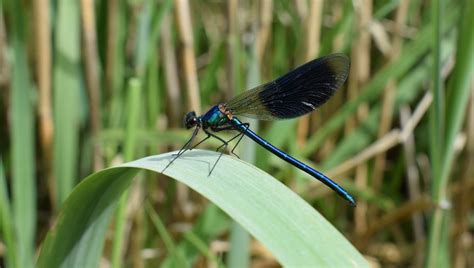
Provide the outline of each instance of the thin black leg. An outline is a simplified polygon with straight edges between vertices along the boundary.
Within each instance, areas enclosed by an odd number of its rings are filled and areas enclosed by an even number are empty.
[[[227,147],[229,145],[227,144],[223,144],[223,148],[220,153],[218,158],[211,169],[208,176],[210,176],[212,173],[217,164],[221,158],[223,154],[223,153]]]
[[[213,171],[223,154],[229,143],[240,136],[240,137],[237,143],[233,148],[231,152],[233,154],[237,157],[240,158],[237,154],[234,153],[234,150],[243,137],[244,133],[242,132],[241,132],[230,139],[230,140],[226,141],[212,133],[205,129],[204,130],[208,135],[213,137],[221,141],[222,145],[217,148],[216,151],[221,151],[217,160],[214,164],[210,171],[209,175],[211,175]],[[238,126],[228,126],[227,127],[217,128],[218,129],[213,129],[213,131],[217,132],[225,130],[238,130]],[[239,126],[243,125],[246,127],[246,131],[249,127],[249,123],[244,123],[240,125]]]
[[[194,139],[197,135],[199,130],[199,126],[197,126],[193,132],[191,137],[183,146],[178,152],[178,156],[182,155],[185,151],[189,149],[190,145]]]
[[[249,123],[242,123],[242,124],[235,126],[234,125],[220,128],[213,130],[217,132],[225,130],[236,130],[240,132],[240,133],[229,140],[226,142],[228,143],[240,136],[239,140],[237,142],[234,146],[231,151],[232,154],[239,158],[241,158],[235,153],[234,152],[235,148],[236,148],[242,139],[244,135],[244,131],[242,131],[237,127],[241,126],[245,126],[245,131],[248,130],[248,129],[250,125]],[[221,146],[223,146],[222,144]]]
[[[196,127],[191,137],[183,146],[178,152],[175,156],[162,171],[163,172],[178,158],[185,152],[188,150],[189,150],[190,145],[197,135],[200,128],[201,127],[197,126]]]
[[[208,135],[211,136],[216,139],[222,142],[222,143],[226,143],[227,142],[218,136],[210,132],[209,131],[209,130],[203,128],[204,132]]]
[[[202,143],[211,137],[209,134],[207,137],[203,139],[193,146],[191,146],[193,147],[189,149],[191,150],[195,148]]]
[[[231,152],[233,154],[240,159],[240,157],[236,154],[234,152],[235,149],[241,141],[244,135],[244,132],[240,132],[242,133],[239,133],[236,137],[240,135],[240,137],[237,142],[232,149]],[[246,129],[244,130],[247,131],[249,127],[249,123],[245,123],[241,125],[245,125]]]
[[[214,164],[209,173],[209,177],[212,173],[212,172],[216,166],[218,162],[222,156],[223,152],[226,148],[228,146],[228,142],[227,142],[221,138],[214,134],[210,132],[206,129],[203,129],[206,134],[213,137],[217,139],[223,143],[222,145],[218,147],[216,151],[219,151],[220,149],[220,148],[224,147],[223,150],[221,150],[220,154],[217,160]]]

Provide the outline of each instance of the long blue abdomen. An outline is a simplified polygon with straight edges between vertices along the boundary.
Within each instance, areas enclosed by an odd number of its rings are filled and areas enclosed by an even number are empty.
[[[314,169],[300,161],[287,154],[271,144],[259,136],[244,125],[235,116],[230,122],[240,130],[243,133],[248,137],[253,140],[257,143],[277,156],[282,159],[317,179],[329,187],[346,200],[352,204],[350,205],[355,205],[355,198],[346,191],[340,186],[336,183],[323,174]]]

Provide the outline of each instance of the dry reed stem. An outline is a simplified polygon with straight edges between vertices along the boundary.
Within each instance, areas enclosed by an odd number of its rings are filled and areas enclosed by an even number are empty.
[[[374,46],[385,56],[389,56],[389,57],[393,55],[392,53],[393,49],[392,43],[386,30],[380,22],[376,20],[372,21],[369,27],[369,30],[374,41]]]
[[[322,119],[322,114],[329,116],[333,115],[337,110],[340,107],[344,104],[345,100],[345,95],[340,93],[338,94],[336,93],[331,100],[331,105],[321,107],[321,113],[313,115],[311,126],[315,129],[319,129]],[[319,151],[320,159],[324,159],[330,154],[331,154],[336,146],[338,138],[338,133],[328,136],[325,140]],[[343,19],[343,3],[340,3],[329,6],[332,8],[332,13],[331,24],[335,25],[339,21]],[[343,31],[339,31],[332,41],[332,45],[333,51],[339,52],[343,49],[344,41],[346,36]]]
[[[407,39],[415,39],[417,34],[419,30],[419,28],[413,27],[406,25],[402,25],[402,26],[399,30],[400,36]],[[385,30],[390,33],[393,33],[397,31],[397,23],[391,20],[385,20],[381,22]]]
[[[380,218],[372,222],[371,223],[364,234],[362,240],[366,242],[367,245],[368,240],[375,234],[381,230],[393,224],[402,220],[410,217],[416,213],[420,213],[434,207],[434,205],[429,197],[423,196],[418,199],[403,204],[395,209],[390,211],[386,214]]]
[[[106,47],[106,53],[105,76],[105,94],[104,98],[108,100],[111,99],[112,95],[114,83],[114,71],[116,50],[116,46],[115,42],[117,33],[118,19],[118,0],[108,0],[107,6],[108,6],[107,30]]]
[[[454,213],[455,220],[454,221],[455,225],[453,227],[453,267],[467,267],[468,260],[467,259],[469,248],[469,243],[465,243],[467,239],[472,241],[473,235],[469,231],[469,213],[473,208],[472,206],[474,198],[468,187],[463,187],[455,200]],[[474,83],[471,84],[470,104],[467,110],[466,123],[466,127],[467,143],[460,181],[461,184],[467,184],[470,180],[472,183],[474,176],[474,98]]]
[[[421,153],[417,155],[416,160],[417,164],[419,167],[421,177],[421,181],[422,181],[424,186],[422,192],[428,192],[429,190],[428,185],[430,185],[431,180],[432,176],[431,174],[430,163],[428,155],[425,153]]]
[[[352,64],[351,73],[349,77],[348,95],[349,99],[353,99],[359,94],[360,88],[370,79],[370,63],[371,37],[367,27],[371,21],[372,17],[372,0],[358,0],[353,1],[356,18],[357,30],[359,34],[353,44],[351,53],[352,59]],[[360,200],[354,212],[354,231],[356,237],[365,232],[367,225],[367,205],[364,200]],[[356,119],[352,118],[347,121],[345,129],[347,136],[356,125],[356,121],[361,121],[368,115],[368,104],[363,104],[358,108]],[[355,172],[355,184],[360,188],[365,188],[367,184],[368,168],[366,163],[360,163]]]
[[[409,200],[412,201],[419,199],[421,196],[420,183],[420,179],[416,162],[416,147],[413,133],[410,133],[403,143],[403,147],[406,164],[406,173],[407,179]],[[413,235],[416,245],[423,245],[425,240],[423,214],[420,213],[415,213],[412,215]],[[404,126],[408,121],[411,115],[411,112],[409,106],[403,106],[400,111],[400,125]],[[416,267],[421,267],[423,260],[423,248],[419,247],[415,247],[415,255],[414,262]]]
[[[273,0],[263,0],[259,2],[260,6],[259,18],[260,18],[257,36],[256,37],[256,45],[257,55],[259,66],[262,66],[264,56],[268,41],[270,37],[272,28]]]
[[[129,254],[132,260],[132,267],[137,268],[144,268],[144,260],[142,254],[143,247],[145,240],[145,236],[144,211],[142,207],[145,202],[143,182],[143,177],[142,179],[138,179],[133,182],[128,201],[127,205],[126,214],[127,219],[128,229],[127,236],[130,241],[130,252]]]
[[[333,50],[336,51],[340,51],[342,50],[344,45],[344,41],[346,37],[346,34],[342,31],[338,31],[332,42]],[[333,15],[332,22],[334,23],[343,19],[344,11],[344,4],[342,3],[338,3],[340,4],[335,4],[331,6]]]
[[[307,38],[305,40],[304,61],[308,61],[314,59],[319,54],[320,46],[320,41],[322,22],[324,0],[315,0],[310,2],[310,8],[309,6],[310,13],[308,17],[306,17],[305,21],[306,34]]]
[[[323,0],[314,0],[310,2],[309,10],[309,14],[302,19],[304,20],[305,34],[304,49],[303,62],[307,62],[318,56],[319,51],[320,41],[320,36],[322,24]],[[298,122],[297,133],[297,144],[302,148],[305,144],[308,136],[310,120],[310,114],[301,117]]]
[[[183,47],[182,56],[187,93],[188,108],[200,115],[200,99],[199,94],[193,43],[193,37],[189,7],[189,2],[186,0],[174,0],[175,15],[179,30],[179,36]],[[171,118],[170,125],[176,124],[176,122],[180,122],[178,107],[181,107],[180,103],[180,99],[178,95],[179,89],[177,86],[178,77],[176,59],[173,46],[171,39],[171,33],[170,20],[162,25],[167,29],[162,33],[167,35],[164,39],[163,49],[165,50],[165,65],[167,67],[167,85],[169,92],[169,97],[172,98],[178,97],[171,104],[173,107],[168,108],[175,109],[175,118]],[[181,183],[177,183],[176,188],[176,193],[177,205],[188,219],[192,215],[192,210],[189,205],[189,188],[185,185]]]
[[[227,85],[226,98],[229,99],[234,96],[238,89],[236,87],[238,76],[238,70],[236,70],[238,67],[238,63],[240,59],[236,58],[236,51],[239,40],[238,33],[239,32],[238,25],[238,19],[237,15],[238,11],[238,0],[228,0],[227,3],[227,38],[226,42],[227,46],[227,54],[226,69],[228,78]]]
[[[306,18],[308,14],[307,1],[305,0],[294,0],[294,2],[295,8],[299,18],[303,20],[302,21]]]
[[[395,91],[397,86],[395,80],[390,80],[385,88],[382,103],[381,121],[378,132],[378,137],[381,137],[391,129],[394,107]],[[392,50],[390,55],[389,64],[397,60],[401,52],[402,44],[401,30],[406,20],[409,4],[409,0],[402,0],[399,4],[396,13],[396,24],[395,33],[394,33]],[[375,158],[373,174],[373,189],[377,194],[383,182],[383,174],[385,169],[386,161],[385,153],[382,153]]]
[[[194,41],[192,29],[192,23],[189,4],[188,0],[174,0],[175,14],[179,31],[179,36],[183,47],[182,56],[187,93],[188,104],[188,108],[200,115],[200,102],[199,87],[196,66],[196,62],[194,48]]]
[[[36,64],[35,72],[39,94],[38,103],[38,117],[39,141],[42,154],[41,158],[41,163],[44,168],[44,174],[47,179],[47,186],[50,193],[54,193],[55,184],[52,175],[53,148],[54,130],[54,125],[52,107],[52,68],[51,35],[49,7],[49,1],[42,0],[33,1],[35,41],[35,52]],[[50,201],[54,203],[55,200]]]
[[[94,1],[90,0],[81,0],[83,36],[83,44],[85,80],[87,85],[89,101],[91,128],[93,137],[97,138],[101,128],[101,122],[99,92],[99,72],[98,68],[99,64],[98,60],[96,24],[95,16]],[[100,145],[99,143],[94,143],[94,152],[93,156],[94,170],[98,170],[103,168],[102,156]]]
[[[141,207],[144,202],[143,200],[143,196],[141,184],[142,180],[138,179],[134,179],[132,183],[128,192],[126,205],[125,209],[123,233],[123,245],[130,245],[129,241],[136,239],[135,235],[137,230],[132,230],[134,217],[138,213],[142,213]],[[121,246],[120,259],[124,260],[128,250],[128,246]],[[133,233],[132,235],[132,231],[136,231]]]
[[[175,51],[173,45],[171,33],[171,22],[170,15],[165,15],[162,22],[161,39],[161,49],[164,69],[166,88],[167,102],[166,100],[169,118],[168,123],[171,127],[177,127],[178,122],[181,122],[180,117],[180,107],[183,105],[180,105],[181,100],[180,85],[178,75],[176,57]]]

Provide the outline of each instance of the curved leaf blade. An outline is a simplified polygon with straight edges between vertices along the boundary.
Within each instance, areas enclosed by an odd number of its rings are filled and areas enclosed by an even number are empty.
[[[184,183],[210,200],[237,221],[257,239],[265,245],[284,266],[314,265],[328,267],[368,267],[367,263],[357,250],[327,221],[301,198],[281,183],[266,173],[247,163],[224,154],[211,176],[208,176],[210,169],[218,157],[218,153],[199,150],[194,150],[186,153],[165,170],[164,174]],[[172,157],[172,153],[148,157],[127,163],[117,167],[105,170],[90,176],[76,188],[67,201],[55,227],[47,237],[38,262],[40,267],[76,267],[83,266],[87,258],[91,259],[97,257],[97,260],[90,260],[87,264],[94,266],[97,262],[105,235],[106,228],[118,198],[128,185],[139,168],[161,173]],[[62,242],[76,239],[78,243],[71,247],[70,242],[65,247]],[[57,261],[49,262],[52,256]],[[92,200],[81,200],[87,196]],[[92,257],[87,255],[93,253],[97,254]],[[92,228],[88,223],[96,224]],[[342,200],[340,205],[346,205]],[[80,224],[74,226],[75,221]],[[91,243],[97,244],[91,247]]]

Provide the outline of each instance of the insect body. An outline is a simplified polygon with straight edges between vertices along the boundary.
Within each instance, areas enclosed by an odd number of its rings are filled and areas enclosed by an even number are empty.
[[[238,139],[236,146],[245,135],[272,153],[322,182],[333,190],[351,204],[355,206],[355,199],[344,189],[325,175],[282,151],[271,144],[251,130],[248,123],[244,123],[236,117],[241,115],[262,120],[275,120],[293,118],[309,113],[327,101],[346,80],[349,72],[349,60],[344,54],[333,54],[309,62],[273,81],[244,92],[227,102],[214,106],[201,116],[197,116],[193,111],[186,114],[184,124],[187,129],[195,128],[191,137],[170,163],[186,151],[195,147],[211,137],[221,140],[222,146],[218,149],[227,147],[230,141]],[[239,132],[227,142],[214,133],[224,130],[233,130]],[[207,134],[205,138],[192,147],[193,140],[201,129]],[[217,163],[210,169],[212,171]]]

